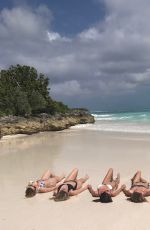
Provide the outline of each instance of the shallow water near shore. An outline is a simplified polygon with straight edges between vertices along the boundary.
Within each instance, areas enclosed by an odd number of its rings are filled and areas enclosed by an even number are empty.
[[[95,125],[89,125],[84,127],[90,130],[104,131],[109,132],[133,133],[137,134],[136,133],[150,134],[150,112],[148,109],[147,111],[137,112],[129,112],[131,111],[125,112],[113,112],[115,113],[97,111],[93,112],[92,113],[96,120]]]
[[[93,199],[87,191],[75,197],[71,197],[67,202],[54,202],[51,198],[53,193],[39,194],[32,198],[28,199],[24,198],[24,193],[26,185],[29,180],[33,180],[39,178],[46,169],[50,169],[55,173],[59,175],[63,172],[67,174],[75,167],[79,168],[79,177],[87,173],[90,177],[89,182],[95,187],[101,182],[109,167],[113,167],[115,176],[118,171],[121,173],[121,181],[129,186],[131,177],[137,169],[141,169],[145,178],[150,180],[150,134],[117,133],[111,132],[112,133],[80,129],[75,127],[68,130],[57,132],[49,132],[41,133],[30,136],[20,136],[16,138],[4,139],[0,140],[0,179],[1,183],[0,196],[0,229],[7,230],[17,230],[15,229],[28,230],[34,229],[38,230],[50,228],[53,229],[60,229],[85,230],[92,229],[97,230],[102,227],[107,230],[112,229],[132,229],[149,230],[150,197],[148,203],[139,204],[135,204],[128,202],[123,194],[115,198],[113,203],[109,204],[103,204],[92,202]]]

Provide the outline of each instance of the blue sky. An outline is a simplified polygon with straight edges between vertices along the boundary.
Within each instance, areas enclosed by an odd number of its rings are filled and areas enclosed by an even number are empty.
[[[54,31],[57,31],[63,35],[72,36],[76,34],[94,24],[101,19],[104,18],[105,12],[105,8],[103,2],[101,2],[101,4],[96,0],[54,0],[42,0],[44,1],[38,0],[25,0],[27,1],[21,0],[4,0],[0,2],[0,9],[7,7],[10,9],[14,7],[15,6],[20,6],[24,7],[29,6],[33,8],[37,8],[41,3],[49,7],[53,13],[53,18],[52,27]]]
[[[128,0],[59,0],[42,0],[44,1],[36,0],[2,0],[0,3],[0,68],[7,68],[13,64],[21,64],[34,66],[39,71],[44,73],[50,78],[50,94],[57,100],[62,101],[72,107],[87,107],[93,110],[140,110],[150,107],[150,29],[149,21],[150,15],[150,2],[146,0],[141,1],[137,0],[132,1]]]

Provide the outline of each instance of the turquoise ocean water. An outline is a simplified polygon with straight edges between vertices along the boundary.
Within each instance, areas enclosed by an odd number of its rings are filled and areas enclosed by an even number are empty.
[[[95,130],[99,131],[116,132],[120,132],[139,133],[145,133],[150,134],[150,109],[149,111],[137,112],[114,112],[114,113],[98,111],[91,111],[92,114],[95,118],[95,124],[80,125],[76,126],[76,128],[85,129]]]

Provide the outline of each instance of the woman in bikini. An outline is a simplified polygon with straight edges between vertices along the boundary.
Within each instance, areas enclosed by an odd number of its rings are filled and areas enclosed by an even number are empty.
[[[71,173],[67,176],[63,183],[59,185],[56,189],[56,190],[53,195],[54,195],[54,200],[57,201],[63,201],[68,199],[70,195],[71,196],[78,195],[80,193],[86,190],[87,188],[87,186],[82,187],[82,185],[86,182],[89,177],[87,175],[83,178],[77,179],[78,171],[78,169],[73,169]]]
[[[120,176],[118,173],[116,179],[113,179],[113,170],[114,169],[110,168],[107,173],[102,183],[98,186],[97,190],[93,190],[92,186],[90,185],[88,185],[88,189],[92,196],[95,197],[100,197],[100,202],[105,203],[112,202],[112,197],[114,197],[118,195],[122,190],[125,186],[126,185],[122,185],[118,190],[118,186],[120,182]]]
[[[44,193],[53,191],[56,187],[57,183],[61,181],[64,177],[64,175],[60,176],[60,177],[55,175],[48,170],[49,171],[47,171],[42,175],[41,179],[40,179],[36,181],[31,181],[29,182],[25,192],[25,196],[28,197],[32,197],[36,195],[36,193]]]
[[[136,173],[131,180],[131,187],[128,191],[125,187],[123,190],[124,194],[128,197],[130,197],[130,200],[133,202],[137,203],[146,201],[146,198],[144,197],[150,196],[150,189],[149,184],[146,180],[141,177],[141,171],[137,171]]]

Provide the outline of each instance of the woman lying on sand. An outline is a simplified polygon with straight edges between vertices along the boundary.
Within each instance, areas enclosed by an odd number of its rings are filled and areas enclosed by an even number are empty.
[[[42,175],[41,179],[40,179],[36,181],[30,181],[26,189],[25,194],[26,197],[32,197],[38,193],[44,193],[53,191],[56,187],[57,183],[61,181],[64,177],[64,175],[60,176],[61,177],[56,176],[48,170],[49,171],[47,171]]]
[[[116,196],[121,192],[124,187],[125,189],[125,185],[122,185],[118,190],[118,186],[120,182],[120,176],[118,173],[116,179],[113,179],[113,170],[114,169],[110,168],[107,173],[102,183],[102,184],[99,185],[96,191],[94,190],[93,189],[91,185],[88,185],[88,189],[90,193],[91,193],[93,197],[100,197],[100,202],[105,203],[112,202],[112,198],[110,197],[114,197]]]
[[[83,187],[82,186],[87,180],[89,177],[87,175],[83,178],[77,179],[78,171],[78,169],[73,169],[73,170],[67,177],[62,184],[59,185],[53,195],[54,195],[54,200],[57,201],[63,201],[68,199],[70,195],[71,196],[78,195],[80,193],[86,190],[87,188],[87,186]]]
[[[136,202],[137,203],[146,201],[145,197],[148,196],[150,196],[150,188],[149,184],[146,180],[141,177],[141,171],[137,171],[136,173],[131,180],[131,188],[128,190],[127,191],[125,187],[123,190],[124,194],[128,197],[130,197],[130,199],[132,202]]]

